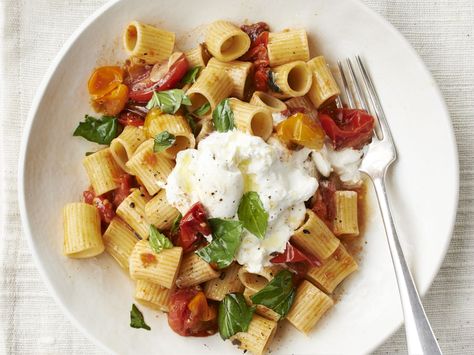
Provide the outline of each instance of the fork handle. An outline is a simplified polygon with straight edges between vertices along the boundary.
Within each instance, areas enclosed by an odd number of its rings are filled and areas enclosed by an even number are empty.
[[[374,185],[384,223],[385,230],[398,285],[403,311],[405,323],[406,337],[409,354],[424,354],[431,355],[442,354],[425,312],[408,266],[403,253],[396,231],[389,204],[385,184],[385,175],[378,177],[372,178]]]

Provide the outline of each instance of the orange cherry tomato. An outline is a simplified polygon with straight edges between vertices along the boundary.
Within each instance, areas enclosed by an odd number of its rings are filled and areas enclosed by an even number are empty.
[[[323,129],[313,120],[303,113],[296,113],[277,125],[277,134],[280,139],[287,144],[294,143],[309,148],[319,150],[323,147],[325,135]]]
[[[148,112],[145,118],[143,128],[146,134],[148,135],[148,131],[152,121],[156,120],[162,113],[160,109],[158,108],[154,108],[149,111]]]
[[[124,108],[128,100],[128,96],[129,90],[127,86],[123,84],[119,84],[117,87],[107,94],[103,96],[99,99],[94,100],[95,107],[97,111],[102,112],[107,115],[116,115],[121,112]]]
[[[106,66],[95,69],[90,77],[88,83],[88,90],[92,100],[96,100],[101,98],[115,89],[122,83],[123,79],[123,72],[121,68],[117,66]]]

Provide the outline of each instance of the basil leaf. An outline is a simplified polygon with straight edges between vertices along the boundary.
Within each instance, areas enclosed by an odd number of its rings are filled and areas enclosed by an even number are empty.
[[[173,222],[171,227],[170,230],[170,234],[173,235],[178,232],[180,222],[182,218],[182,214],[180,212]]]
[[[156,135],[154,139],[154,143],[153,150],[155,152],[161,152],[168,148],[174,144],[176,140],[176,137],[172,134],[167,131],[163,131]]]
[[[151,248],[155,253],[159,253],[165,249],[169,249],[173,248],[173,244],[172,243],[166,236],[159,232],[157,228],[155,226],[151,225],[150,224],[150,228],[149,243]]]
[[[130,322],[130,327],[137,328],[142,328],[147,330],[151,330],[151,329],[145,322],[143,315],[140,311],[135,305],[136,304],[132,304],[132,308],[130,312],[131,321]]]
[[[252,296],[251,299],[254,304],[261,304],[271,309],[277,313],[282,317],[286,316],[294,301],[296,293],[295,287],[293,285],[293,281],[291,272],[287,270],[282,270],[261,290]]]
[[[270,70],[268,74],[268,78],[267,82],[270,88],[273,92],[281,93],[282,92],[279,86],[277,85],[275,80],[275,76],[274,72]]]
[[[208,219],[212,230],[213,239],[211,243],[204,247],[196,251],[197,255],[210,264],[214,265],[219,269],[225,268],[233,262],[235,254],[241,242],[241,236],[243,229],[241,224],[239,221],[216,218]]]
[[[237,294],[227,294],[221,302],[219,306],[218,319],[218,326],[220,335],[224,340],[229,338],[239,332],[246,332],[252,319],[255,307],[251,306],[248,306],[242,294]]]
[[[182,84],[190,84],[194,83],[197,79],[197,77],[202,68],[201,66],[197,66],[188,70],[184,76],[181,81]]]
[[[214,111],[213,110],[212,116],[214,125],[217,131],[221,132],[225,132],[234,128],[234,115],[229,103],[229,99],[227,98],[219,103]]]
[[[266,212],[260,199],[258,193],[251,191],[244,194],[240,202],[238,209],[238,217],[244,227],[249,231],[260,239],[264,239],[268,224],[268,213]]]
[[[98,119],[88,115],[85,115],[85,121],[79,123],[78,127],[74,130],[73,136],[81,136],[89,141],[101,144],[109,145],[112,140],[117,136],[118,127],[118,123],[116,117],[110,116],[102,116],[102,118]]]
[[[207,102],[193,112],[193,114],[197,115],[198,116],[202,116],[208,112],[211,108],[210,104],[211,103]]]
[[[197,126],[197,124],[196,122],[190,113],[186,113],[185,116],[186,119],[190,127],[193,134],[195,134]]]
[[[191,105],[191,101],[186,95],[184,91],[180,89],[174,89],[165,91],[154,92],[151,99],[146,106],[149,110],[153,108],[158,107],[163,113],[173,114],[177,112],[181,105]]]

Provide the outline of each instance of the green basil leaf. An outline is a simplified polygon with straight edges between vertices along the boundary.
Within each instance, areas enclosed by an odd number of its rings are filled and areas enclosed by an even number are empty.
[[[180,89],[174,89],[165,91],[154,92],[151,99],[146,106],[149,110],[153,108],[158,107],[163,113],[173,114],[177,112],[181,105],[191,105],[191,101],[186,95],[184,91]]]
[[[221,132],[225,132],[234,128],[234,115],[232,110],[230,106],[229,100],[230,99],[226,98],[219,103],[214,111],[213,110],[212,116],[214,125],[217,131]]]
[[[294,301],[296,293],[291,272],[287,270],[282,270],[261,290],[253,295],[251,299],[254,304],[261,304],[271,309],[280,315],[282,318],[286,316]]]
[[[143,315],[140,311],[136,306],[135,304],[132,304],[132,308],[130,312],[131,321],[130,322],[130,327],[137,328],[142,328],[147,330],[151,330],[151,329],[145,322]]]
[[[268,223],[268,213],[266,212],[260,199],[258,193],[251,191],[244,194],[240,202],[238,209],[238,217],[244,227],[253,234],[262,240],[264,237],[267,229]]]
[[[170,234],[173,235],[177,233],[179,229],[179,225],[182,218],[182,214],[180,212],[173,222],[171,227],[170,230]]]
[[[176,140],[176,137],[172,134],[167,131],[163,131],[156,135],[154,139],[154,143],[153,150],[155,152],[161,152],[168,148],[174,144]]]
[[[211,103],[207,102],[193,112],[193,114],[198,116],[202,116],[206,114],[211,108],[210,104]]]
[[[224,340],[229,338],[239,332],[246,332],[252,319],[255,308],[256,307],[248,306],[243,295],[234,293],[235,294],[227,294],[221,302],[219,306],[218,319],[218,326],[220,335]]]
[[[201,66],[197,66],[188,70],[184,76],[181,81],[182,84],[190,84],[194,83],[197,79],[197,77],[202,68]]]
[[[233,262],[235,253],[240,245],[243,228],[239,221],[216,218],[208,219],[211,227],[213,238],[212,242],[206,246],[196,251],[197,255],[210,264],[217,267],[218,269],[222,269],[228,266]]]
[[[151,225],[150,224],[150,228],[149,243],[151,248],[155,253],[159,253],[165,249],[169,249],[173,248],[173,244],[172,243],[166,236],[159,232],[157,228],[155,226]]]
[[[78,126],[74,131],[73,136],[81,136],[89,141],[101,144],[109,145],[112,140],[117,136],[118,130],[118,123],[116,117],[110,116],[102,116],[102,118],[98,119],[88,115],[85,115],[85,119],[84,122],[80,122]]]
[[[270,88],[273,92],[281,93],[282,92],[280,88],[276,83],[275,79],[275,75],[273,71],[270,70],[268,76],[268,81],[267,81]]]

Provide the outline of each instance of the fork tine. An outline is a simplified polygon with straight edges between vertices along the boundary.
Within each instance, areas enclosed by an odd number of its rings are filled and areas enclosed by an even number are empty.
[[[383,135],[383,139],[390,139],[393,143],[393,140],[388,123],[378,95],[372,80],[362,61],[360,55],[356,55],[356,60],[364,82],[365,86],[367,89],[366,91],[369,97],[379,122],[379,127]]]
[[[355,107],[354,98],[350,89],[342,64],[339,60],[337,63],[343,84],[344,92],[347,100],[347,104],[350,108],[354,108]]]
[[[348,57],[346,61],[349,72],[350,79],[353,84],[355,96],[356,96],[356,104],[359,103],[359,107],[368,112],[369,112],[369,107],[367,103],[366,99],[357,77],[355,74],[351,61]],[[357,108],[357,105],[353,106]]]

